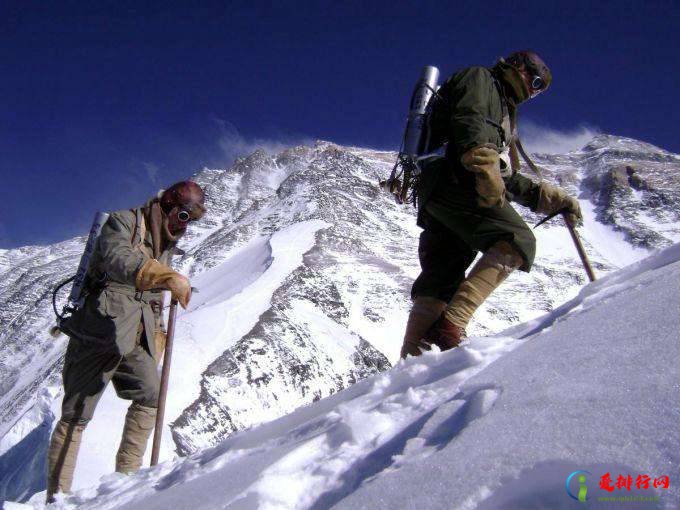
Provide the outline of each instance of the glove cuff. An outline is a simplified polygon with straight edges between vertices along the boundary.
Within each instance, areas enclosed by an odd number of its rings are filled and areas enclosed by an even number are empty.
[[[171,277],[175,275],[175,272],[167,266],[154,259],[148,259],[139,270],[136,276],[135,283],[137,290],[143,291],[155,288],[167,288],[166,283]]]

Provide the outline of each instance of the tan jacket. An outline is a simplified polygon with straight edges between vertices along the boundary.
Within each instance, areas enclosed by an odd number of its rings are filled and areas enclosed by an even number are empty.
[[[88,295],[83,306],[65,323],[62,331],[85,342],[96,342],[104,349],[117,350],[122,356],[134,350],[138,337],[140,322],[144,325],[151,354],[155,356],[154,333],[161,323],[162,291],[139,291],[134,287],[137,273],[144,263],[152,257],[153,247],[151,232],[146,227],[142,208],[112,212],[102,230],[92,257],[88,274]],[[159,261],[169,265],[173,245],[166,248],[159,257]]]

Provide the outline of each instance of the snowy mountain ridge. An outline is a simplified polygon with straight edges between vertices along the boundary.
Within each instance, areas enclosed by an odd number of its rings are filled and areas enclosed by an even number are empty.
[[[625,500],[639,508],[675,509],[680,503],[678,422],[680,415],[680,377],[672,364],[680,352],[675,332],[680,302],[680,243],[585,287],[578,296],[550,313],[494,336],[468,338],[460,348],[445,353],[433,352],[403,361],[387,372],[370,377],[341,392],[274,421],[235,435],[216,446],[132,475],[109,474],[96,486],[59,499],[54,508],[151,510],[165,508],[251,508],[274,509],[339,508],[570,509],[582,504],[571,500],[579,485],[568,481],[571,473],[586,472],[588,508],[621,508]],[[629,477],[636,481],[628,488],[617,480]],[[607,475],[613,479],[607,490],[600,485]]]
[[[189,309],[179,317],[162,459],[216,445],[233,432],[276,418],[343,389],[361,379],[383,371],[396,361],[409,303],[409,286],[418,273],[416,250],[418,233],[412,208],[398,206],[376,186],[379,178],[389,174],[395,154],[320,142],[312,147],[295,147],[272,156],[260,151],[240,160],[229,170],[206,169],[193,177],[207,189],[209,213],[181,243],[187,253],[175,263],[200,289]],[[59,405],[59,373],[66,339],[51,340],[46,333],[53,321],[49,303],[52,286],[73,272],[84,243],[82,237],[49,246],[0,251],[0,498],[25,499],[44,484],[44,448]],[[581,232],[597,273],[603,274],[680,240],[678,205],[680,158],[642,142],[603,135],[597,137],[582,150],[563,155],[536,155],[547,177],[580,196],[587,221]],[[516,274],[480,312],[471,334],[494,333],[548,312],[575,295],[586,279],[563,227],[555,221],[537,230],[538,246],[537,264],[531,274]],[[76,488],[95,484],[100,476],[111,471],[118,435],[103,432],[121,426],[126,403],[107,391],[86,434],[76,478]],[[522,210],[531,225],[539,219]]]

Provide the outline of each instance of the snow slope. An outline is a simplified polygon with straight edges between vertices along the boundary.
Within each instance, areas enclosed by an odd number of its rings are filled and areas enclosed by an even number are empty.
[[[161,460],[217,445],[234,433],[287,414],[386,369],[397,359],[410,302],[409,287],[418,273],[417,246],[419,231],[415,224],[413,207],[399,206],[377,186],[378,179],[389,174],[396,154],[319,142],[312,146],[294,147],[273,155],[258,151],[225,169],[205,169],[193,177],[207,189],[208,213],[181,242],[186,254],[175,263],[200,289],[188,311],[180,313]],[[66,338],[52,339],[46,332],[53,323],[50,300],[52,287],[74,271],[85,239],[77,238],[49,246],[32,246],[0,251],[0,499],[24,500],[44,488],[45,454],[49,433],[58,417],[61,398],[61,369]],[[603,275],[672,243],[680,234],[680,157],[636,140],[600,134],[581,150],[563,154],[535,155],[547,178],[579,197],[586,218],[580,233],[597,274]],[[468,331],[477,336],[493,334],[542,315],[577,295],[586,278],[568,234],[557,219],[537,228],[537,259],[531,274],[517,272],[480,309]],[[108,388],[86,433],[75,479],[75,489],[90,486],[111,471],[127,404]],[[540,217],[522,208],[517,208],[530,225]]]
[[[412,357],[386,372],[364,380],[341,392],[277,420],[234,435],[217,446],[127,477],[115,474],[105,477],[100,485],[61,499],[53,508],[193,509],[238,508],[439,508],[481,509],[584,508],[566,494],[565,481],[574,470],[588,470],[589,508],[618,508],[622,503],[601,503],[598,497],[638,496],[659,500],[635,504],[634,508],[676,508],[680,507],[680,374],[675,364],[680,355],[677,326],[680,316],[680,243],[587,286],[575,298],[550,313],[494,336],[472,338],[455,351]],[[615,489],[611,494],[598,488],[600,477],[608,472],[616,482],[618,475],[670,477],[670,488]]]

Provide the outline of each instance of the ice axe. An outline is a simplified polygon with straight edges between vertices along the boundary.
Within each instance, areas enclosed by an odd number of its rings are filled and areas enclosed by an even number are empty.
[[[173,343],[175,329],[178,301],[175,299],[171,299],[166,339],[165,350],[161,375],[158,403],[151,457],[150,465],[155,466],[158,462],[160,450],[164,417],[166,400],[169,381],[169,376],[171,364]],[[192,287],[192,294],[198,292],[198,289]]]
[[[535,225],[534,229],[545,223],[556,216],[561,215],[566,225],[571,236],[580,258],[588,277],[591,282],[595,281],[596,277],[587,255],[574,224],[571,221],[568,214],[569,210],[568,208],[563,208],[547,216]]]
[[[546,217],[533,227],[536,228],[546,222],[558,215],[562,215],[576,248],[585,270],[590,281],[594,282],[596,278],[591,265],[574,224],[569,219],[568,212],[569,208],[562,208]],[[533,162],[524,149],[520,140],[517,137],[515,144],[521,156],[532,170],[542,179],[542,173],[537,165]]]

